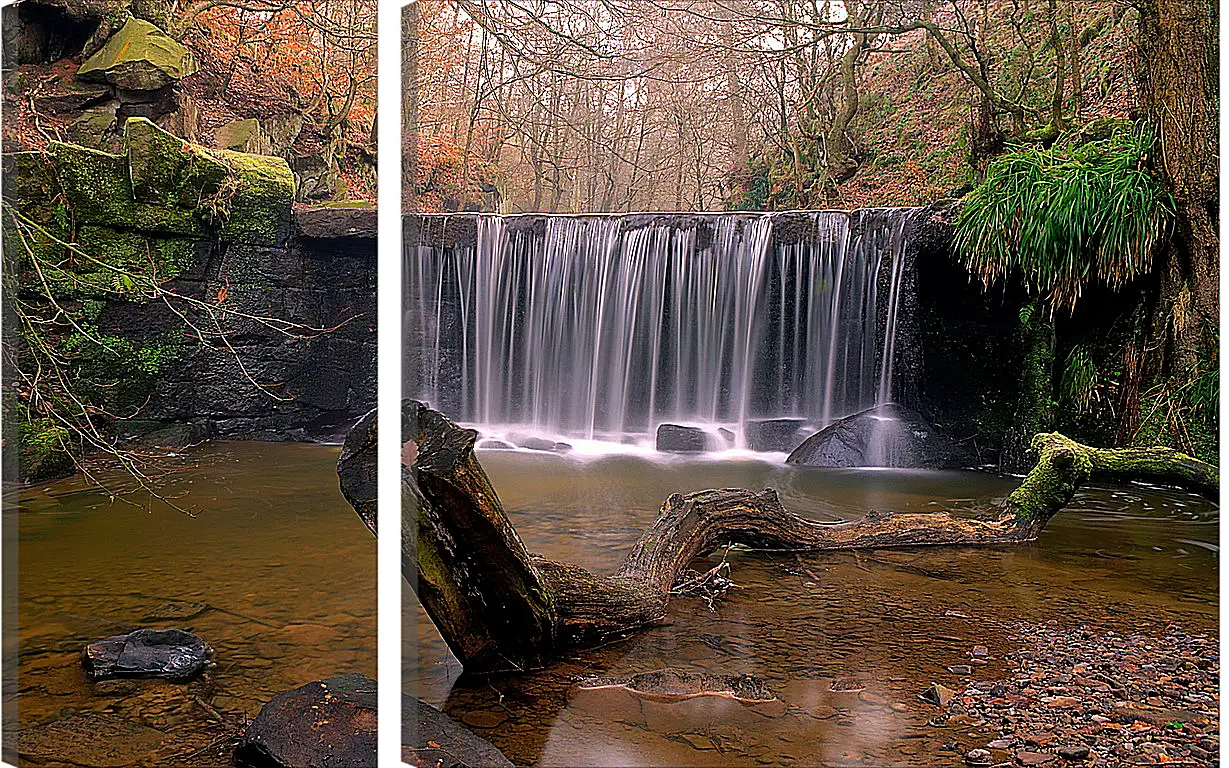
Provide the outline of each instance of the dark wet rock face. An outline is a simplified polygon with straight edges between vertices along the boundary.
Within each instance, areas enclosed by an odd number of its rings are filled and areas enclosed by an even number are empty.
[[[700,428],[671,424],[661,424],[657,430],[656,443],[656,449],[663,452],[684,453],[702,453],[708,449],[708,435]]]
[[[126,635],[111,636],[90,644],[83,653],[83,665],[87,676],[92,682],[114,678],[156,677],[174,680],[185,680],[200,672],[208,663],[212,650],[198,635],[179,629],[158,630],[142,629]]]
[[[235,752],[236,765],[246,768],[372,768],[377,765],[377,682],[360,674],[349,674],[311,683],[273,698],[250,724]],[[504,768],[513,765],[496,748],[437,710],[411,697],[403,696],[403,759],[415,765],[445,768],[455,766]]]
[[[970,461],[957,446],[937,431],[917,413],[896,404],[885,404],[841,419],[807,439],[788,456],[787,463],[815,467],[871,467],[875,466],[940,469],[967,467]]]
[[[802,442],[799,432],[806,422],[801,419],[787,418],[764,420],[751,420],[745,423],[745,434],[747,446],[750,450],[764,452],[790,452]]]
[[[415,766],[446,768],[510,768],[514,764],[491,744],[433,707],[410,696],[403,696],[402,723],[403,760]]]
[[[265,705],[249,726],[235,752],[235,764],[251,768],[361,768],[376,765],[377,723],[377,691],[376,682],[357,673],[310,683],[275,697]]]

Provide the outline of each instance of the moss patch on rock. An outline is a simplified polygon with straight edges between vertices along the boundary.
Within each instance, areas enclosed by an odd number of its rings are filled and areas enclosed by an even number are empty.
[[[45,416],[20,422],[18,426],[19,460],[18,472],[22,483],[44,482],[68,476],[75,472],[75,461],[67,448],[69,439],[69,431]]]
[[[173,84],[196,71],[196,64],[189,50],[149,21],[130,17],[120,29],[107,40],[103,47],[83,63],[77,74],[82,79],[110,83],[127,90],[156,90]]]
[[[144,118],[130,118],[125,125],[126,154],[115,154],[54,141],[49,148],[54,173],[78,223],[172,235],[217,238],[222,241],[278,245],[288,236],[294,192],[294,177],[284,159],[206,148],[177,138]]]

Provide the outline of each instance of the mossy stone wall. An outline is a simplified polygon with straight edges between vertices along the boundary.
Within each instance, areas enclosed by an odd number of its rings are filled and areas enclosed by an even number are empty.
[[[83,332],[62,333],[53,343],[70,360],[86,394],[101,407],[129,417],[111,425],[120,436],[156,434],[177,443],[213,436],[283,439],[309,435],[311,424],[351,417],[374,401],[374,329],[369,318],[322,337],[293,339],[259,323],[226,315],[226,340],[199,337],[170,306],[138,283],[92,260],[151,275],[166,289],[232,310],[328,328],[353,315],[375,314],[375,240],[293,239],[294,178],[284,159],[207,148],[179,139],[140,117],[126,122],[124,152],[116,155],[66,143],[52,143],[47,152],[5,155],[5,265],[17,273],[16,285],[36,300],[44,286],[24,248],[35,248],[55,299],[75,314]],[[22,476],[30,480],[46,475],[40,468],[65,470],[46,424],[10,399],[5,410],[21,417]],[[12,216],[29,223],[27,237],[17,237]],[[248,375],[275,395],[259,390]]]

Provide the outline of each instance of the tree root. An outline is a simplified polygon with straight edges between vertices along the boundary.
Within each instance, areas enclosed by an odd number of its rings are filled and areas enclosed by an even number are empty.
[[[614,575],[599,575],[573,564],[552,561],[528,552],[508,520],[497,495],[473,453],[477,432],[459,427],[422,403],[406,401],[403,408],[403,526],[403,573],[454,654],[470,673],[495,673],[543,667],[565,649],[601,644],[662,621],[679,574],[697,558],[736,543],[759,550],[850,550],[898,547],[1014,544],[1036,538],[1054,514],[1067,505],[1080,485],[1092,478],[1174,484],[1216,499],[1219,470],[1168,448],[1099,449],[1083,445],[1054,432],[1033,438],[1038,463],[1000,508],[977,518],[946,513],[904,514],[871,511],[858,520],[824,524],[786,511],[773,490],[722,489],[671,495]],[[366,449],[374,455],[374,411],[351,432],[339,467],[343,492],[374,531],[372,465],[354,460]]]

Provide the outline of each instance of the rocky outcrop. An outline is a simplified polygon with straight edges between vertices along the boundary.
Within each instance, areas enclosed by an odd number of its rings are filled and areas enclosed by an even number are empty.
[[[141,629],[128,634],[108,637],[88,645],[83,654],[83,664],[87,677],[94,682],[115,678],[164,678],[174,680],[185,680],[195,675],[208,665],[212,649],[198,635],[179,629],[156,630]]]
[[[126,122],[124,152],[112,153],[56,141],[46,151],[4,155],[5,200],[30,224],[20,237],[9,218],[4,223],[5,247],[16,258],[27,243],[47,263],[71,263],[72,271],[53,279],[53,289],[85,314],[79,320],[94,338],[108,338],[108,348],[75,341],[73,363],[86,380],[103,383],[96,394],[113,414],[137,414],[114,425],[120,436],[151,436],[158,444],[184,444],[212,437],[288,440],[339,440],[347,427],[375,401],[375,210],[347,212],[344,226],[310,224],[314,238],[295,237],[294,179],[284,159],[208,148],[181,140],[141,117]],[[172,307],[101,264],[154,273],[165,290],[218,307],[218,316],[197,305]],[[59,472],[62,456],[27,456],[26,444],[56,448],[54,429],[38,429],[22,427],[23,478],[44,479],[43,463]],[[29,263],[14,261],[16,265],[38,280]],[[328,331],[281,332],[287,326]],[[65,261],[70,242],[77,257]]]
[[[172,86],[196,71],[196,65],[187,49],[152,23],[141,19],[130,18],[116,33],[110,36],[102,47],[82,64],[77,74],[80,79],[98,82],[107,82],[123,91],[156,91]]]
[[[235,763],[246,768],[363,768],[376,766],[377,718],[377,682],[356,673],[310,683],[275,697],[264,706],[245,732],[235,752]],[[432,707],[409,696],[402,696],[402,759],[414,765],[499,768],[513,766],[495,747]]]
[[[916,413],[896,404],[885,404],[841,419],[808,438],[788,456],[786,463],[814,467],[889,467],[912,468],[957,468],[969,465],[970,459],[954,444],[930,425]]]

